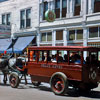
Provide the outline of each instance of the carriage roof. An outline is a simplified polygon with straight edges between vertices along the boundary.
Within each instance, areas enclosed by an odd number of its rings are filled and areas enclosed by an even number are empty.
[[[67,50],[80,51],[100,51],[100,48],[99,47],[95,47],[85,46],[38,46],[40,47],[34,46],[32,46],[27,49],[32,50]]]

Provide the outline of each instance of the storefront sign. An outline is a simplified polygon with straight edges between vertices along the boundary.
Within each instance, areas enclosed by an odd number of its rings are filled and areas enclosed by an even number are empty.
[[[55,13],[51,10],[47,10],[45,14],[45,19],[49,22],[53,22],[54,21],[56,17]]]

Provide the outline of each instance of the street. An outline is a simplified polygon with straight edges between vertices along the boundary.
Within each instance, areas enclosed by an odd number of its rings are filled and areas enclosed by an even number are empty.
[[[71,88],[69,88],[68,94],[64,95],[65,96],[60,96],[54,95],[54,94],[51,90],[49,84],[45,83],[43,83],[38,87],[33,86],[28,78],[28,83],[30,84],[25,85],[24,83],[24,79],[17,89],[13,88],[10,87],[9,83],[6,84],[8,85],[4,85],[1,80],[0,87],[0,100],[99,100],[100,98],[100,84],[99,87],[93,90],[88,94],[87,93],[83,94],[85,93],[80,93],[77,91]]]

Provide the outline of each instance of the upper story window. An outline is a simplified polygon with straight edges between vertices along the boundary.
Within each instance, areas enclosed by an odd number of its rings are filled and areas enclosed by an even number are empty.
[[[62,17],[66,17],[67,9],[67,0],[55,0],[55,10],[56,18],[60,18],[60,15]],[[60,12],[61,12],[61,13],[60,14]]]
[[[81,0],[75,0],[75,11],[74,16],[80,15],[81,4]]]
[[[66,17],[67,7],[67,0],[62,0],[62,17]]]
[[[25,9],[21,11],[20,14],[20,28],[27,28],[31,27],[31,9]]]
[[[2,24],[5,25],[10,25],[11,23],[11,17],[10,13],[6,14],[3,14],[2,17]]]
[[[99,12],[100,12],[100,0],[95,0],[94,3],[94,13]]]
[[[55,0],[55,10],[56,18],[60,18],[60,0]]]
[[[44,2],[44,6],[43,9],[44,7],[43,12],[43,20],[45,20],[45,13],[48,9],[48,2]]]

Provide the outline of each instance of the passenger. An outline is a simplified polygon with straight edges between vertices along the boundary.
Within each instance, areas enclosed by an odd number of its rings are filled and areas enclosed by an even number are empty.
[[[66,53],[64,56],[64,62],[68,62],[68,57]]]
[[[33,57],[33,61],[36,61],[36,55],[34,53]]]
[[[89,64],[90,62],[90,58],[88,57],[86,57],[86,63]]]
[[[75,57],[74,57],[76,53],[74,52],[73,51],[70,55],[70,62],[74,63],[75,61]]]
[[[49,56],[48,55],[47,61],[51,61],[51,57]]]
[[[61,54],[61,52],[59,52],[58,61],[59,62],[63,62],[63,58]]]
[[[52,55],[52,57],[51,61],[53,62],[57,62],[56,57],[56,55]]]
[[[81,64],[81,59],[80,55],[76,54],[74,55],[75,59],[75,62],[73,63],[77,64]]]
[[[47,53],[45,51],[44,56],[44,61],[47,61]]]

